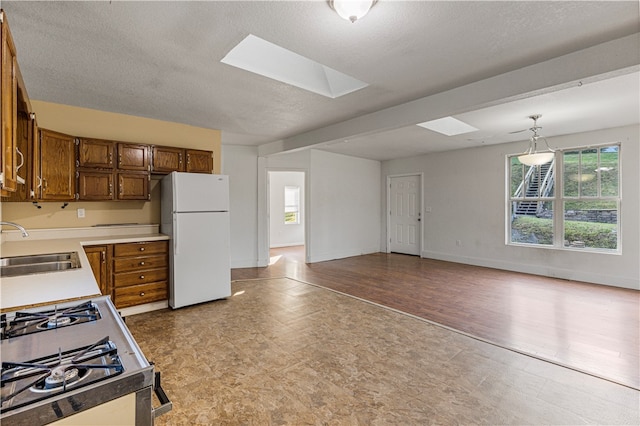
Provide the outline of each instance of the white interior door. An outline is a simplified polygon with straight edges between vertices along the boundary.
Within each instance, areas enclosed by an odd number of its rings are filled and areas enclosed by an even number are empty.
[[[420,223],[421,219],[420,182],[420,175],[410,175],[412,176],[390,177],[390,202],[389,211],[390,216],[388,234],[389,232],[389,250],[392,252],[415,255],[420,255],[420,234],[421,230]]]

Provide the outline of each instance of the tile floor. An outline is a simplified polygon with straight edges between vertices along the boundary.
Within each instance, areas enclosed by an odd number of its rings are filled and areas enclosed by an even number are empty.
[[[640,392],[635,390],[494,346],[400,313],[322,288],[285,278],[233,282],[234,295],[228,299],[175,310],[164,310],[127,317],[127,324],[145,354],[162,373],[163,387],[174,403],[173,411],[155,420],[157,425],[307,425],[540,424],[639,424]]]

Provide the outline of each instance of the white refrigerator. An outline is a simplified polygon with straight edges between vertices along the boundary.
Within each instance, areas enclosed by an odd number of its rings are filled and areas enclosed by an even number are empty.
[[[230,232],[229,209],[229,183],[228,176],[207,174],[174,172],[161,179],[161,232],[171,237],[170,250],[170,279],[169,304],[173,309],[231,296],[230,275]]]

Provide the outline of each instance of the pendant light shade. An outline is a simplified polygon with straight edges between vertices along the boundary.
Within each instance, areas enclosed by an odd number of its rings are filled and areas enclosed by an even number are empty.
[[[552,161],[554,157],[554,152],[538,152],[540,153],[525,154],[518,156],[518,160],[523,164],[530,166],[535,166],[545,164]]]
[[[337,12],[339,16],[354,23],[357,20],[365,16],[377,0],[329,0],[330,6]]]
[[[545,137],[541,136],[537,132],[541,127],[537,126],[537,121],[542,115],[533,115],[528,117],[534,121],[533,127],[529,129],[533,132],[528,150],[518,157],[518,159],[522,164],[530,166],[537,166],[551,162],[555,156],[555,151],[550,148]],[[540,139],[544,140],[546,146],[546,150],[540,151],[537,150],[537,143]]]

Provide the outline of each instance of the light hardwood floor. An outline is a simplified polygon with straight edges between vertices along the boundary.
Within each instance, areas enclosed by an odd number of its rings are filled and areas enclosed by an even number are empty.
[[[273,277],[288,277],[328,288],[405,312],[480,338],[504,347],[513,349],[640,390],[640,295],[638,291],[570,281],[396,254],[379,253],[305,265],[303,246],[271,249],[272,265],[265,268],[232,269],[232,279],[238,280]]]

